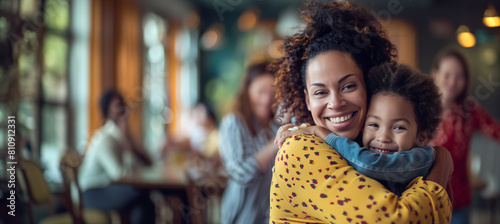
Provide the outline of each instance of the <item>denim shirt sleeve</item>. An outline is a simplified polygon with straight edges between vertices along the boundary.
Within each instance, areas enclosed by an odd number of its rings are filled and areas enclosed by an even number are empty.
[[[406,184],[408,183],[417,177],[422,176],[425,178],[428,174],[435,160],[435,151],[432,147],[428,145],[421,147],[412,148],[411,150],[402,152],[397,152],[393,154],[384,154],[372,153],[366,147],[361,147],[355,142],[347,138],[338,136],[332,133],[326,137],[325,142],[337,151],[343,157],[359,172],[369,177],[374,179]]]

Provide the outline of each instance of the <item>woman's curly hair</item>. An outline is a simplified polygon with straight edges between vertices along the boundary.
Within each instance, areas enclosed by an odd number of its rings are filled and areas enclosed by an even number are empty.
[[[374,66],[397,59],[397,52],[395,46],[388,40],[387,33],[373,15],[366,9],[344,2],[323,3],[315,1],[307,2],[301,14],[307,25],[304,30],[292,36],[285,40],[281,50],[284,52],[285,56],[269,66],[270,70],[275,74],[276,100],[274,111],[281,104],[280,111],[276,114],[279,116],[287,110],[292,110],[298,123],[308,122],[313,123],[311,115],[307,110],[304,91],[306,89],[305,74],[308,60],[326,51],[335,50],[350,54],[366,76],[367,72]]]
[[[366,85],[369,97],[379,94],[393,94],[402,97],[412,103],[414,107],[414,112],[419,132],[429,132],[428,140],[432,139],[437,127],[441,121],[442,110],[441,95],[438,88],[431,77],[422,73],[418,69],[413,69],[406,65],[400,64],[393,62],[389,62],[372,68],[368,73]],[[392,108],[386,108],[389,110]]]

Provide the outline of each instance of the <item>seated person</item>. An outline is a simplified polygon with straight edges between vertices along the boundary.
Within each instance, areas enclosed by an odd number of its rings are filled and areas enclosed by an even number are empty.
[[[122,95],[114,90],[110,90],[103,95],[100,101],[100,106],[103,115],[106,120],[105,124],[95,132],[85,153],[79,172],[79,181],[83,193],[82,197],[84,207],[107,211],[114,210],[121,212],[127,211],[130,215],[130,223],[154,223],[155,217],[155,209],[154,205],[149,198],[149,192],[143,192],[127,185],[112,184],[112,182],[131,174],[140,162],[146,165],[150,165],[151,161],[144,150],[135,143],[130,132],[128,124],[128,109]]]

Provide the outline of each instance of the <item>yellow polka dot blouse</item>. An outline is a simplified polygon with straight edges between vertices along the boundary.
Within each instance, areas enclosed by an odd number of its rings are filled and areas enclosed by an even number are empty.
[[[311,134],[299,134],[286,141],[277,154],[275,164],[275,171],[272,178],[270,197],[270,223],[376,223],[450,223],[452,209],[451,202],[444,188],[432,181],[425,181],[420,177],[413,180],[407,187],[406,191],[399,197],[388,190],[375,180],[369,178],[359,173],[352,167],[332,148],[321,139]]]

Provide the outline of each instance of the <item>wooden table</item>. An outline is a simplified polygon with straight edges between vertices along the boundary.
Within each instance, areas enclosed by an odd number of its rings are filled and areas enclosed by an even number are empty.
[[[138,188],[161,189],[183,189],[189,185],[189,180],[186,174],[186,168],[178,165],[165,163],[156,163],[149,167],[141,168],[132,173],[132,175],[125,177],[114,182],[116,184],[127,184]]]
[[[170,197],[174,196],[180,198],[183,204],[171,204],[171,206],[174,211],[174,222],[177,223],[181,222],[199,224],[204,223],[204,208],[200,206],[198,198],[197,189],[190,181],[187,175],[187,171],[186,166],[169,163],[158,163],[149,167],[145,167],[137,170],[131,175],[113,182],[116,184],[124,184],[143,189],[154,190],[158,190],[166,197],[168,202]]]

